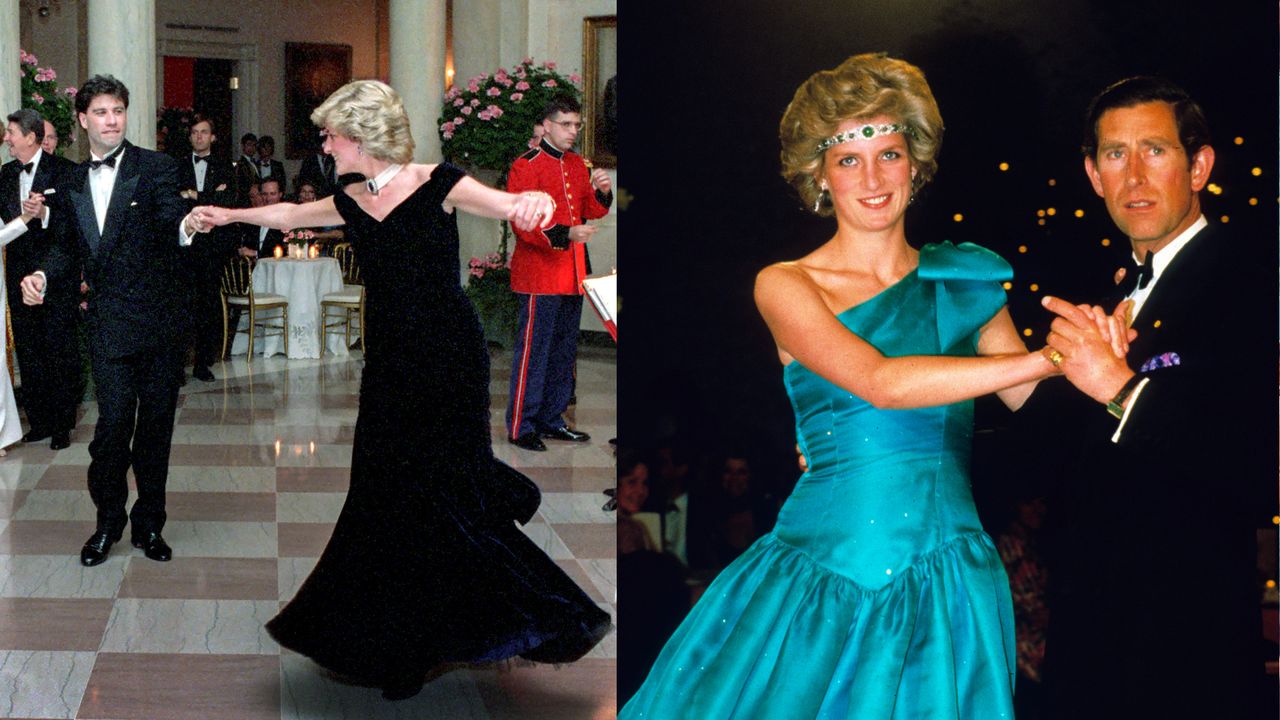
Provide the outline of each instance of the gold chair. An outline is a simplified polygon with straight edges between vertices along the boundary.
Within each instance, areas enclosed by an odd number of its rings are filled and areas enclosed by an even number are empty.
[[[288,356],[288,301],[284,296],[269,294],[255,294],[252,283],[253,260],[248,257],[236,257],[229,260],[224,267],[221,288],[221,295],[223,314],[223,356],[229,351],[228,341],[237,333],[248,333],[248,360],[252,361],[256,328],[262,327],[264,337],[279,335],[283,336],[284,352]],[[229,327],[232,308],[247,311],[249,318],[247,331]]]
[[[359,326],[361,352],[365,350],[364,289],[361,279],[359,266],[356,260],[354,250],[348,241],[333,245],[333,255],[337,259],[343,275],[344,290],[326,294],[322,299],[322,321],[324,332],[322,340],[326,341],[329,334],[340,334],[344,336],[345,346],[350,349],[353,320]],[[328,342],[322,342],[323,347]]]

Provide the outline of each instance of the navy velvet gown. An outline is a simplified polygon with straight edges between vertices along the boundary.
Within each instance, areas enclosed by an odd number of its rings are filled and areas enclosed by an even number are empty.
[[[297,595],[266,627],[279,643],[334,671],[377,686],[414,687],[434,666],[457,662],[491,662],[519,656],[541,662],[569,662],[580,658],[610,630],[611,620],[559,567],[515,526],[533,516],[541,497],[532,481],[495,459],[490,446],[489,359],[478,318],[459,284],[457,220],[441,204],[464,173],[454,165],[440,164],[427,181],[379,223],[341,191],[334,198],[353,243],[366,285],[366,350],[348,496],[327,547]]]

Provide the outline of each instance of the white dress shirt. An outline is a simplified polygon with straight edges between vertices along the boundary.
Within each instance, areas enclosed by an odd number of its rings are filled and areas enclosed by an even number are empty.
[[[194,153],[191,161],[194,167],[194,172],[196,180],[196,188],[197,192],[203,192],[206,174],[211,158],[211,153],[201,156],[205,159],[201,162],[195,162],[194,157]]]

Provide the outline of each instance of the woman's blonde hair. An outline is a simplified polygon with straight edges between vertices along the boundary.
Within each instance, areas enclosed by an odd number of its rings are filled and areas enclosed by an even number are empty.
[[[400,96],[388,85],[376,80],[358,80],[347,84],[332,93],[309,117],[317,127],[328,127],[344,136],[360,143],[364,153],[378,159],[393,163],[407,163],[412,160],[415,144],[411,134],[409,121]]]
[[[937,170],[936,160],[942,141],[943,123],[935,100],[922,72],[915,66],[882,53],[868,53],[850,57],[835,69],[816,72],[798,88],[780,123],[782,176],[798,190],[805,207],[813,208],[820,192],[817,179],[825,151],[818,149],[820,143],[834,135],[839,124],[852,119],[868,119],[883,115],[911,127],[904,135],[912,166],[916,171],[912,186],[913,192],[928,182]],[[816,211],[818,215],[830,216],[833,210],[827,202]]]

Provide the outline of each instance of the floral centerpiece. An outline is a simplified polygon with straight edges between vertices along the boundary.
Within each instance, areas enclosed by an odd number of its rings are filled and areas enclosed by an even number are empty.
[[[294,229],[285,233],[283,238],[289,249],[289,256],[299,258],[316,257],[318,253],[318,245],[316,245],[316,234],[310,229]]]
[[[493,73],[470,78],[464,86],[455,85],[446,92],[438,125],[444,158],[465,167],[493,170],[500,172],[498,187],[505,187],[507,171],[516,158],[528,151],[535,124],[540,121],[545,104],[556,95],[569,95],[579,100],[581,79],[577,74],[561,75],[553,62],[535,63],[532,58],[526,58],[513,69],[500,68]],[[484,323],[488,340],[507,345],[515,335],[517,300],[511,289],[508,256],[509,226],[504,220],[497,252],[470,260],[467,291]]]
[[[44,119],[49,121],[57,131],[59,138],[58,148],[59,152],[74,142],[75,113],[74,108],[74,100],[77,89],[73,87],[62,89],[58,87],[56,71],[51,68],[42,68],[34,55],[20,49],[21,99],[22,107],[36,110]]]

